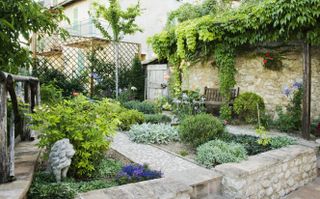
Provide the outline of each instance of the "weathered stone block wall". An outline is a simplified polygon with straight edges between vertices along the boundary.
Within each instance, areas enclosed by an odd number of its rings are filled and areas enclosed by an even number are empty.
[[[222,184],[222,192],[224,196],[232,198],[243,199],[252,199],[271,198],[276,199],[284,196],[294,190],[312,181],[317,177],[316,160],[316,154],[315,150],[308,147],[298,145],[294,145],[288,147],[263,153],[258,155],[249,157],[248,161],[243,161],[239,163],[222,164],[214,168],[223,175]]]
[[[236,74],[237,87],[240,87],[240,93],[248,91],[256,93],[263,97],[266,104],[266,108],[270,113],[274,113],[277,105],[287,105],[289,99],[283,94],[284,87],[292,85],[293,82],[297,81],[302,81],[303,68],[302,63],[302,53],[298,49],[291,52],[281,53],[282,58],[283,68],[281,71],[274,71],[263,68],[263,59],[261,56],[253,55],[255,53],[243,53],[236,58],[236,62],[237,76]],[[183,89],[189,89],[193,90],[200,89],[203,94],[204,86],[213,87],[219,87],[218,71],[213,60],[206,63],[200,63],[192,64],[183,76]],[[313,118],[320,116],[320,49],[313,49],[312,54],[312,102],[311,106],[312,114],[311,112]]]

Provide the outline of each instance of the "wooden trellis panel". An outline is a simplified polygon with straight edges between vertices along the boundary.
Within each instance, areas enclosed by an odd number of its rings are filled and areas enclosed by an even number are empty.
[[[114,43],[104,39],[93,37],[86,37],[70,36],[64,40],[60,37],[55,35],[48,37],[44,36],[37,40],[37,52],[33,53],[36,55],[35,64],[36,75],[40,75],[45,72],[47,68],[53,68],[58,70],[64,74],[68,80],[78,80],[84,88],[86,93],[90,93],[91,96],[96,94],[97,89],[102,89],[98,86],[102,79],[107,77],[111,79],[114,75],[114,70],[110,70],[107,68],[100,68],[90,60],[90,56],[93,52],[96,59],[101,63],[105,64],[105,66],[114,66],[116,60]],[[120,54],[119,58],[120,66],[119,70],[120,88],[127,88],[128,84],[126,72],[131,68],[134,57],[140,55],[140,44],[127,42],[120,42]],[[108,85],[104,85],[104,87],[109,89],[109,93],[115,90],[114,82],[109,81]]]

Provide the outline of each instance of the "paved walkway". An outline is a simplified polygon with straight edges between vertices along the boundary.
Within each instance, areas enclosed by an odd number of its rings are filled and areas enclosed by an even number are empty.
[[[319,199],[320,197],[320,177],[318,177],[314,182],[310,183],[307,185],[293,192],[286,197],[286,199]]]
[[[39,148],[36,145],[37,141],[33,141],[31,142],[22,142],[17,144],[15,148],[15,174],[16,180],[12,182],[0,185],[0,199],[20,199],[25,198],[32,181],[34,171],[40,152]]]
[[[142,164],[146,163],[153,169],[160,170],[163,172],[165,177],[173,175],[177,172],[193,169],[201,170],[212,174],[212,171],[204,168],[186,160],[157,148],[150,145],[144,144],[138,144],[130,141],[127,135],[119,132],[114,138],[113,142],[111,147],[118,152],[132,160],[134,162]]]

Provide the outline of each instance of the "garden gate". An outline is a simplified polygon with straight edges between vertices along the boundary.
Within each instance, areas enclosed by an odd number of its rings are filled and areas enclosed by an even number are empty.
[[[147,82],[146,80],[147,88],[147,99],[153,100],[158,98],[168,96],[168,86],[169,72],[168,65],[166,64],[155,64],[157,65],[150,64],[152,65],[147,65]]]

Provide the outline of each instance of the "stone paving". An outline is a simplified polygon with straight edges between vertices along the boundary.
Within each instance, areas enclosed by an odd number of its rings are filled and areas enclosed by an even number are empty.
[[[125,156],[129,158],[134,162],[142,164],[146,163],[153,169],[161,170],[164,174],[165,178],[176,172],[192,169],[200,169],[202,170],[205,169],[195,164],[174,155],[166,152],[158,148],[154,147],[150,145],[142,144],[138,144],[130,141],[127,135],[123,133],[117,133],[116,137],[115,135],[111,148]]]
[[[27,193],[32,181],[35,167],[40,153],[40,149],[36,146],[37,140],[32,142],[22,142],[18,144],[15,148],[15,174],[16,180],[12,182],[0,185],[0,199],[24,199]]]
[[[319,176],[316,180],[301,188],[293,192],[286,197],[286,199],[319,199],[320,197],[320,178]]]

